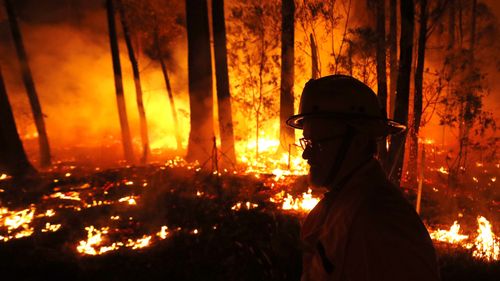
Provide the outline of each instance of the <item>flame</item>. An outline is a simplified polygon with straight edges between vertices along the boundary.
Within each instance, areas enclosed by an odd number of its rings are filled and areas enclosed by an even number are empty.
[[[437,171],[443,174],[449,174],[448,170],[442,166],[437,170]]]
[[[67,200],[81,201],[80,194],[77,192],[72,191],[64,193],[60,192],[57,192],[49,196],[52,198],[58,198],[62,199]]]
[[[30,208],[19,211],[10,211],[6,208],[0,208],[0,227],[7,228],[7,236],[0,235],[0,240],[3,240],[5,242],[14,238],[20,238],[30,236],[33,234],[34,230],[30,225],[33,219],[35,213],[35,209],[32,205]]]
[[[321,199],[317,197],[313,197],[311,189],[309,187],[308,191],[303,193],[301,197],[294,198],[293,196],[287,193],[285,198],[285,192],[283,191],[277,194],[269,200],[272,202],[277,203],[283,202],[281,208],[284,210],[291,210],[303,212],[308,212],[312,210],[317,204]]]
[[[450,243],[458,243],[465,240],[469,238],[469,237],[470,236],[466,235],[459,234],[460,228],[460,224],[459,226],[458,221],[454,221],[453,225],[451,226],[449,230],[444,230],[438,229],[435,231],[430,233],[431,238],[438,241]]]
[[[0,174],[0,181],[5,180],[11,178],[9,175],[5,174]]]
[[[59,230],[61,226],[61,224],[52,224],[48,222],[45,224],[45,228],[44,228],[40,231],[45,232],[55,232]]]
[[[238,202],[234,205],[231,208],[231,210],[239,211],[240,210],[243,208],[249,210],[255,208],[257,208],[259,205],[255,203],[252,203],[248,201],[246,202]]]
[[[166,239],[169,234],[168,229],[168,227],[166,226],[162,226],[160,231],[157,234],[157,236],[161,239]]]
[[[479,226],[478,231],[477,229],[478,234],[475,240],[475,249],[472,256],[489,261],[494,260],[499,260],[500,248],[499,250],[500,241],[491,230],[492,227],[489,221],[485,217],[479,216],[477,220]]]
[[[430,231],[430,235],[433,240],[444,242],[460,246],[469,249],[473,249],[472,255],[477,258],[488,261],[499,260],[500,250],[499,246],[500,242],[499,238],[492,232],[492,227],[489,221],[482,216],[478,216],[477,221],[478,224],[477,235],[473,241],[470,235],[459,234],[460,226],[456,220],[448,231],[439,229],[435,231]]]
[[[137,203],[135,199],[138,197],[132,196],[127,196],[122,198],[121,198],[117,201],[120,202],[126,202],[130,205],[137,205]]]

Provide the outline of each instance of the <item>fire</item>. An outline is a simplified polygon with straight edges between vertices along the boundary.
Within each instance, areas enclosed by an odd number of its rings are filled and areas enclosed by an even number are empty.
[[[321,199],[312,195],[312,191],[309,187],[308,191],[303,193],[301,197],[294,198],[293,196],[287,193],[285,198],[285,192],[283,191],[277,194],[269,200],[272,202],[278,203],[282,202],[282,210],[291,210],[303,212],[308,212],[312,210],[317,204]]]
[[[253,209],[258,207],[258,204],[247,201],[247,202],[244,203],[240,202],[237,203],[231,207],[231,210],[239,211],[240,210],[243,208],[247,209],[248,210]]]
[[[34,230],[30,225],[33,219],[35,211],[35,209],[32,205],[30,208],[19,211],[10,211],[6,208],[0,208],[0,227],[7,228],[7,232],[6,236],[0,234],[0,240],[7,241],[14,238],[20,238],[30,236],[33,234]]]
[[[45,232],[55,232],[59,230],[61,226],[61,224],[52,224],[48,222],[45,224],[45,228],[44,228],[40,231]]]
[[[0,181],[5,180],[10,178],[10,176],[6,174],[0,174]]]
[[[121,198],[117,201],[120,202],[126,202],[130,205],[137,205],[136,198],[135,196],[127,196],[122,198]]]
[[[454,221],[453,225],[451,226],[449,230],[443,230],[439,229],[431,233],[430,234],[431,238],[438,241],[450,243],[458,243],[465,240],[469,238],[469,237],[470,236],[466,235],[459,234],[460,228],[460,224],[459,226],[458,221]]]
[[[500,251],[499,244],[500,246],[500,241],[491,230],[492,227],[489,221],[481,216],[477,218],[479,227],[477,231],[478,233],[474,243],[476,247],[472,256],[489,261],[494,260],[499,260],[499,255]]]
[[[62,199],[67,200],[81,201],[80,194],[77,192],[72,191],[64,193],[60,192],[57,192],[49,196],[52,198],[58,198]]]
[[[157,234],[157,236],[161,239],[166,239],[169,234],[168,229],[168,227],[166,226],[162,226],[160,231]]]
[[[477,219],[478,224],[477,235],[473,241],[470,235],[459,234],[460,230],[460,226],[456,220],[448,231],[439,229],[435,231],[431,231],[430,235],[433,240],[444,242],[460,246],[469,249],[473,249],[472,255],[477,258],[488,261],[499,260],[500,256],[500,240],[492,231],[492,227],[489,221],[481,215]]]

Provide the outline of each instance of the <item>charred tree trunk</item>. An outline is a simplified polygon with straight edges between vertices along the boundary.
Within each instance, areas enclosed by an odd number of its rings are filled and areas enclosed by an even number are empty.
[[[397,84],[397,92],[395,113],[394,120],[404,125],[408,124],[409,99],[410,81],[412,58],[414,20],[414,11],[413,0],[409,0],[407,1],[401,1],[400,9],[401,13],[401,28],[400,49],[399,70]],[[400,134],[392,137],[388,157],[387,167],[390,167],[389,172],[390,178],[395,185],[399,186],[401,179],[404,155],[405,147],[406,134]]]
[[[146,115],[143,100],[143,95],[138,64],[134,51],[130,36],[130,33],[127,21],[126,21],[124,9],[121,1],[118,1],[120,17],[127,49],[133,72],[134,82],[136,93],[136,97],[139,114],[142,146],[142,156],[140,160],[142,164],[146,163],[148,158],[150,154],[150,150],[148,133],[148,129]]]
[[[212,141],[214,133],[213,125],[212,74],[211,61],[210,38],[208,21],[207,0],[186,0],[186,12],[188,43],[188,77],[190,104],[190,116],[191,130],[189,136],[187,159],[190,161],[197,160],[203,162],[210,158],[213,145]]]
[[[312,79],[316,79],[320,77],[320,73],[318,63],[318,61],[317,46],[314,38],[312,34],[310,34],[310,38],[311,58],[312,62],[311,71],[311,77]]]
[[[282,151],[288,151],[290,146],[295,142],[295,138],[294,129],[286,125],[286,121],[290,116],[294,114],[294,95],[293,91],[294,79],[294,13],[295,11],[294,0],[283,0],[281,8],[282,15],[281,44],[281,76],[280,99],[280,146]]]
[[[398,35],[397,30],[397,0],[390,0],[390,14],[389,37],[389,43],[390,47],[389,52],[390,76],[389,102],[388,117],[392,119],[394,115],[396,96],[396,90],[398,74],[397,41]]]
[[[125,159],[130,163],[134,162],[133,150],[132,146],[130,130],[126,111],[126,107],[123,87],[121,67],[119,55],[118,41],[116,32],[115,15],[113,0],[106,0],[107,8],[107,15],[109,32],[109,36],[111,51],[113,66],[115,86],[118,110],[121,129],[122,141]]]
[[[163,53],[160,44],[158,36],[158,31],[155,31],[154,37],[154,42],[156,50],[160,64],[166,87],[168,97],[171,111],[175,134],[177,149],[179,152],[182,148],[182,140],[180,132],[179,125],[173,92],[172,91],[169,77],[168,72],[165,61],[163,57]]]
[[[412,181],[416,181],[417,173],[418,145],[418,141],[420,125],[423,112],[422,113],[423,103],[423,81],[425,54],[427,31],[427,20],[428,16],[427,9],[427,0],[420,0],[420,9],[419,30],[417,52],[417,63],[414,76],[414,97],[413,118],[412,127],[410,130],[410,142],[409,165],[410,178]]]
[[[18,134],[14,118],[7,94],[0,68],[0,173],[6,173],[16,178],[25,176],[36,172],[35,170],[28,160],[21,141]]]
[[[378,99],[384,113],[387,117],[387,85],[386,62],[385,25],[385,0],[377,0],[376,15],[377,44],[376,51],[376,57],[377,63],[376,67],[377,73]],[[387,156],[386,144],[386,140],[385,138],[378,142],[378,153],[379,159],[383,162],[385,161]]]
[[[33,115],[38,135],[38,139],[40,151],[40,166],[45,167],[50,166],[51,162],[51,155],[49,143],[44,121],[44,117],[38,97],[31,71],[28,58],[24,46],[21,33],[18,24],[17,19],[11,0],[4,0],[4,2],[11,31],[21,69],[23,81],[26,89]]]
[[[228,162],[234,165],[236,161],[234,142],[234,137],[231,101],[229,83],[227,59],[226,34],[224,12],[224,0],[212,0],[212,15],[214,46],[216,81],[218,108],[218,114],[221,139],[221,147],[222,153],[225,158],[223,162]]]

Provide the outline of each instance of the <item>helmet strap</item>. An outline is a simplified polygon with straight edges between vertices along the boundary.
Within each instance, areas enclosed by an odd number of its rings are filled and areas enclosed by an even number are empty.
[[[329,176],[325,181],[324,186],[330,186],[336,179],[348,152],[355,135],[355,130],[352,126],[347,126],[347,131],[338,150],[335,160],[330,170]],[[340,188],[340,186],[335,188],[336,189]]]

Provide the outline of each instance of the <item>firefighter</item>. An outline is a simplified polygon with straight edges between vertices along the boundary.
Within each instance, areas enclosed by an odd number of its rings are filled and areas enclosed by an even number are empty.
[[[309,214],[302,226],[301,235],[303,246],[303,266],[302,281],[338,280],[353,281],[396,281],[407,280],[432,281],[440,279],[434,247],[427,231],[419,216],[397,188],[389,182],[383,169],[375,156],[378,141],[390,135],[403,132],[406,127],[387,119],[374,92],[366,85],[352,77],[343,75],[331,75],[307,82],[302,93],[298,114],[290,117],[287,121],[288,126],[303,130],[303,137],[299,140],[304,150],[302,156],[310,166],[309,177],[310,184],[314,187],[321,187],[327,190],[323,198]]]

